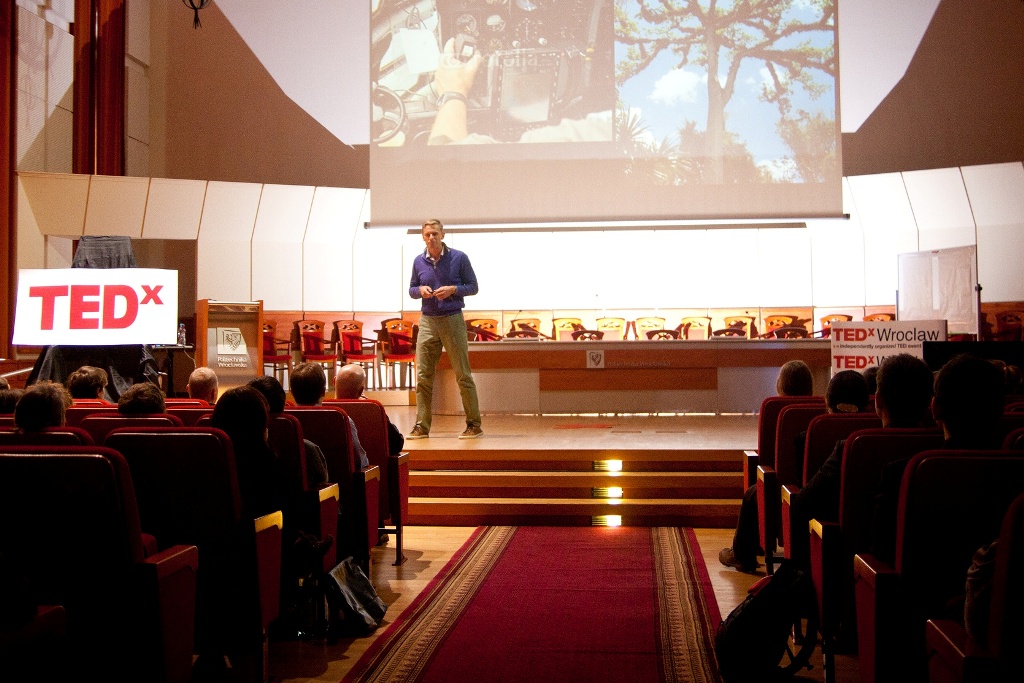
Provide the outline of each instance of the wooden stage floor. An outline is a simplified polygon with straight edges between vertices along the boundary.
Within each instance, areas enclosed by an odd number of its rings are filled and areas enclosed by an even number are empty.
[[[752,450],[757,448],[757,415],[710,415],[690,414],[672,415],[622,414],[580,415],[483,415],[484,436],[469,441],[456,438],[465,428],[464,417],[456,415],[438,415],[434,414],[430,438],[406,441],[405,450],[476,450],[577,448],[582,449],[621,449]],[[392,422],[406,435],[415,424],[415,406],[389,406],[385,407]]]

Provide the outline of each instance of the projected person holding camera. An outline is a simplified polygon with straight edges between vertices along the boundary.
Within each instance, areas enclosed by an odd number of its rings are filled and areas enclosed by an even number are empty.
[[[459,437],[463,439],[476,438],[482,435],[481,419],[476,388],[469,362],[466,326],[462,311],[464,307],[464,297],[477,294],[479,288],[476,276],[466,254],[444,245],[444,226],[438,219],[430,219],[422,224],[422,236],[427,248],[414,260],[409,292],[412,298],[422,300],[416,351],[417,381],[417,413],[416,424],[407,439],[419,439],[428,437],[431,428],[433,383],[437,364],[443,350],[447,352],[458,382],[467,425]]]

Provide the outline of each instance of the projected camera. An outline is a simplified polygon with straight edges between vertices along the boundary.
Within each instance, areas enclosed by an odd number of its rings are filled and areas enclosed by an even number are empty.
[[[446,68],[476,67],[475,54],[480,58],[466,100],[466,128],[470,133],[505,142],[518,141],[524,131],[614,108],[613,20],[609,2],[600,0],[383,0],[371,18],[371,67],[374,73],[373,118],[374,141],[383,144],[401,134],[403,142],[390,144],[426,143],[437,115],[440,96],[434,71]],[[441,53],[448,40],[454,40],[454,52]]]

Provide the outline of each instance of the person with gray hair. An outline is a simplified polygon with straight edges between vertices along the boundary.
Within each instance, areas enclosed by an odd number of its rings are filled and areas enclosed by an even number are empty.
[[[208,367],[202,366],[197,368],[190,374],[186,388],[190,398],[205,400],[211,405],[215,404],[219,391],[219,384],[217,376],[213,370]]]
[[[366,397],[362,394],[365,390],[365,371],[360,365],[352,363],[342,366],[337,372],[335,378],[335,396],[340,399],[359,399]],[[389,451],[390,455],[398,455],[404,446],[404,437],[399,429],[393,424],[385,410],[385,416],[387,423]]]

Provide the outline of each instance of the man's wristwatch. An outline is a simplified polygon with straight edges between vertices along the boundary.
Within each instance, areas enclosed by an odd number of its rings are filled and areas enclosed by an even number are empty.
[[[441,94],[436,103],[438,110],[447,102],[456,100],[464,103],[468,102],[466,96],[461,93],[454,91],[448,91]]]

